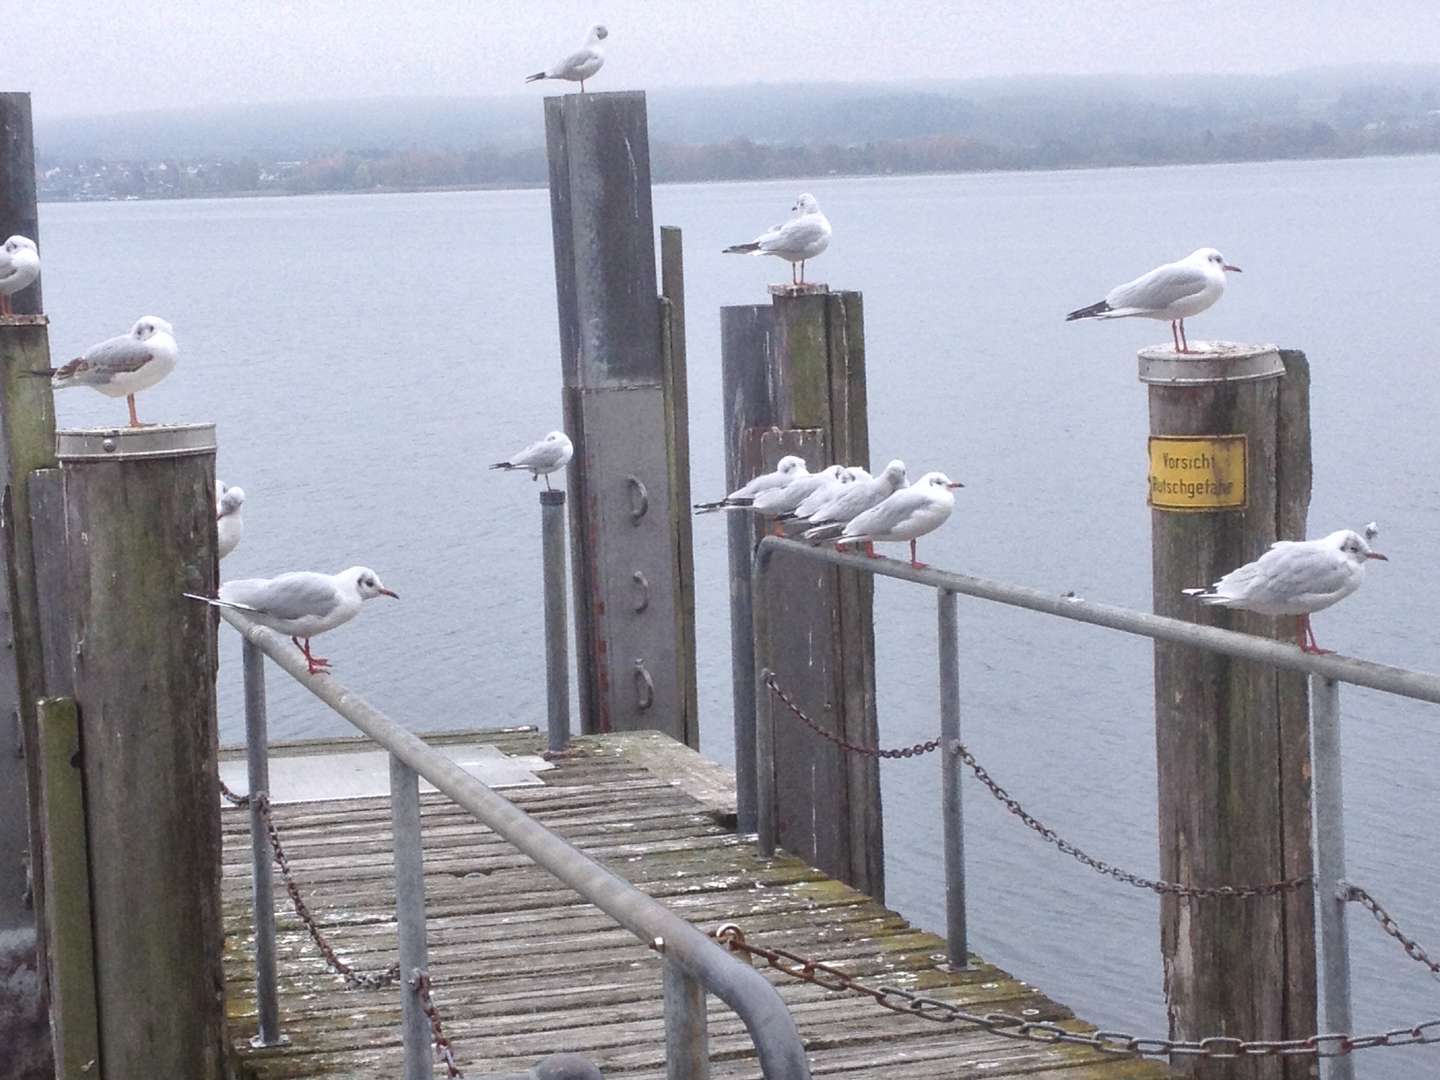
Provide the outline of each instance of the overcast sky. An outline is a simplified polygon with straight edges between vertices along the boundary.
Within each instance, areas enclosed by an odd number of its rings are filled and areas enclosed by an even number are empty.
[[[750,2],[507,0],[206,0],[0,0],[0,90],[30,90],[38,116],[90,114],[190,105],[403,96],[465,96],[522,93],[522,76],[546,66],[577,45],[590,21],[608,24],[607,66],[594,85],[606,89],[780,81],[882,81],[1045,73],[1269,72],[1334,63],[1440,61],[1438,0],[1296,0],[1272,3],[1267,0],[888,0],[884,2],[781,0]]]

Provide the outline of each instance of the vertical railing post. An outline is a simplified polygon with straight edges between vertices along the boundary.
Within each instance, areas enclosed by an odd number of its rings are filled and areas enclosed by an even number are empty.
[[[1349,1033],[1353,1030],[1350,995],[1350,962],[1346,907],[1345,858],[1339,694],[1339,683],[1318,675],[1310,675],[1313,779],[1312,795],[1319,936],[1322,998],[1321,1033]],[[1321,1074],[1324,1080],[1353,1080],[1355,1074],[1352,1055],[1322,1059]]]
[[[673,961],[666,960],[663,981],[667,1080],[709,1080],[708,1022],[705,990],[701,983]]]
[[[249,639],[244,639],[242,649],[247,753],[250,827],[252,852],[252,884],[258,1031],[250,1042],[257,1047],[275,1046],[287,1041],[280,1031],[276,961],[273,877],[273,857],[268,831],[268,740],[264,672],[265,655]]]
[[[958,637],[956,593],[942,589],[937,590],[940,706],[941,724],[941,766],[944,866],[946,893],[947,958],[950,967],[963,969],[968,965],[963,810],[959,753],[961,745]]]
[[[427,970],[427,956],[423,853],[418,778],[414,770],[392,754],[390,760],[391,807],[392,822],[404,1054],[403,1080],[432,1080],[433,1070],[429,1020],[425,1016],[414,980],[416,972]]]
[[[548,733],[548,750],[553,753],[563,751],[568,744],[570,733],[567,627],[567,608],[565,532],[565,491],[548,489],[540,492],[542,523],[543,573]]]

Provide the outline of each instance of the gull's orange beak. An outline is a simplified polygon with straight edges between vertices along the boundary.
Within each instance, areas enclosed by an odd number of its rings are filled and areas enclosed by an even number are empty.
[[[398,599],[398,594],[387,588],[380,588],[377,593],[386,596]]]
[[[962,488],[965,486],[962,482],[952,481],[945,485],[948,489],[955,489]]]
[[[1376,552],[1369,552],[1366,557],[1368,559],[1373,559],[1385,561],[1389,561],[1386,555]]]
[[[1233,272],[1243,272],[1240,267],[1227,264],[1222,264],[1223,270]]]

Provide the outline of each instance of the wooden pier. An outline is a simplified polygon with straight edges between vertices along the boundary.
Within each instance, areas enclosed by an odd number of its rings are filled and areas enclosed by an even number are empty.
[[[517,805],[702,929],[737,922],[754,943],[788,948],[839,965],[851,973],[926,993],[971,1008],[1085,1025],[1038,990],[977,959],[965,973],[941,971],[946,949],[940,938],[793,857],[761,858],[752,840],[734,834],[734,781],[727,771],[658,733],[580,737],[530,784],[503,790]],[[467,1075],[522,1071],[553,1051],[585,1054],[609,1077],[657,1078],[666,1075],[660,956],[520,855],[441,794],[422,795],[430,966],[445,1030]],[[329,971],[276,881],[281,1019],[288,1046],[261,1050],[249,1046],[255,1027],[248,815],[230,808],[224,814],[225,963],[231,1044],[253,1080],[323,1077],[394,1078],[402,1060],[397,992],[351,989]],[[804,1036],[813,1076],[1014,1077],[1114,1080],[1165,1076],[1163,1066],[1074,1047],[1043,1045],[895,1014],[858,995],[833,993],[771,973]],[[397,959],[388,796],[286,804],[276,782],[275,820],[304,897],[341,957],[361,971],[381,971]],[[711,1076],[759,1077],[750,1043],[734,1013],[710,1000]],[[537,763],[545,738],[532,729],[435,737],[433,745],[483,742]],[[276,770],[294,756],[372,750],[364,739],[272,747]]]

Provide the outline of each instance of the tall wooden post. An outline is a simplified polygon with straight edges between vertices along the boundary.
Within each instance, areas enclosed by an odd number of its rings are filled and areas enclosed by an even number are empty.
[[[48,338],[39,282],[11,297],[16,317],[0,317],[0,538],[0,630],[12,646],[0,652],[0,943],[0,1033],[0,1046],[13,1047],[18,1077],[49,1075],[51,1049],[41,988],[47,979],[43,941],[44,875],[41,871],[43,819],[40,811],[36,714],[42,667],[28,525],[28,499],[25,479],[31,470],[54,464],[54,400],[47,380],[26,376],[24,371],[49,367]],[[24,93],[0,93],[0,242],[16,233],[39,241],[30,100]],[[23,978],[24,971],[37,971],[38,979]],[[31,882],[27,904],[26,874]]]
[[[102,1073],[106,1080],[153,1080],[156,1076],[222,1080],[224,1073],[223,927],[220,904],[221,834],[216,782],[215,637],[210,609],[183,596],[187,592],[213,595],[217,586],[213,425],[59,432],[58,447],[64,491],[65,543],[75,698],[79,708],[90,870]]]
[[[1181,590],[1211,583],[1233,568],[1258,557],[1276,539],[1304,538],[1310,491],[1308,368],[1303,354],[1264,346],[1214,344],[1211,352],[1191,358],[1160,347],[1140,352],[1140,376],[1149,391],[1154,610],[1161,614],[1282,639],[1293,639],[1294,622],[1197,604]],[[1188,885],[1250,885],[1295,878],[1312,872],[1307,688],[1304,676],[1157,641],[1154,649],[1161,875]],[[1162,948],[1172,1036],[1190,1040],[1215,1035],[1261,1040],[1304,1037],[1315,1033],[1316,983],[1313,892],[1303,887],[1279,897],[1193,901],[1168,896],[1162,900]],[[1270,1058],[1208,1063],[1176,1059],[1178,1074],[1229,1080],[1294,1080],[1310,1076],[1313,1063]]]
[[[646,107],[643,92],[574,94],[546,99],[545,108],[566,424],[577,450],[568,471],[581,721],[584,732],[659,729],[695,747],[693,620],[685,611],[694,571],[676,516],[688,512],[678,478],[684,458],[673,434],[684,414],[684,379],[667,370],[666,357],[683,362],[683,299],[669,290],[679,280],[678,265],[667,277],[667,297],[657,304],[655,241],[651,204]]]
[[[782,287],[769,307],[722,308],[722,357],[725,394],[727,482],[732,490],[757,474],[774,468],[781,455],[799,453],[813,471],[832,463],[869,466],[861,294],[854,292],[798,292]],[[736,513],[730,523],[732,646],[736,654],[735,721],[742,806],[753,807],[755,757],[754,666],[745,662],[744,651],[751,648],[807,713],[837,735],[856,745],[876,745],[872,579],[776,554],[767,597],[750,597],[750,556],[761,526]],[[802,727],[782,720],[776,726],[777,842],[831,874],[878,898],[885,892],[878,760],[842,751]],[[766,606],[765,641],[753,642],[751,612],[762,601]]]

